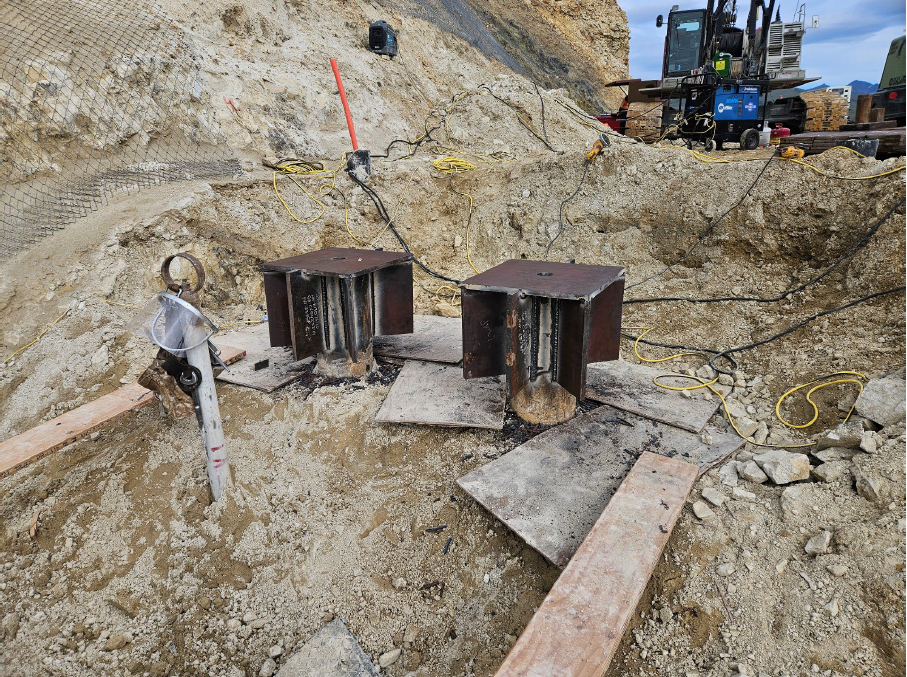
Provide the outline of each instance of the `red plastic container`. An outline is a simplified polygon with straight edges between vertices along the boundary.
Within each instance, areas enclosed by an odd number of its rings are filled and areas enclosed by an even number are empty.
[[[770,144],[780,144],[780,138],[791,136],[791,131],[789,128],[781,126],[781,123],[777,123],[774,129],[771,130],[770,135]]]

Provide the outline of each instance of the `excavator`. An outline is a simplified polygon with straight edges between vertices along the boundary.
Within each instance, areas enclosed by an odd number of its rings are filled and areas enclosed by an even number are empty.
[[[665,20],[661,14],[656,19],[656,27],[667,25],[663,58],[662,79],[656,86],[640,89],[639,94],[666,102],[663,123],[665,134],[686,140],[688,147],[700,142],[708,151],[736,141],[742,149],[754,149],[760,144],[760,132],[767,130],[766,109],[768,92],[775,89],[796,87],[819,78],[807,78],[800,64],[802,38],[805,32],[805,6],[801,5],[794,21],[784,23],[775,11],[775,0],[751,0],[744,25],[737,27],[737,0],[709,0],[706,8],[682,10],[675,4]]]

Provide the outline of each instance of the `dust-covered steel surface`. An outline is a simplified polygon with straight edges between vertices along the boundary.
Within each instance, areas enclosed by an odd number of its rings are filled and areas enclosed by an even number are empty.
[[[676,458],[700,467],[704,471],[722,460],[742,446],[743,442],[736,436],[714,432],[711,444],[705,445],[697,435],[607,406],[601,407],[542,433],[506,455],[459,479],[459,485],[553,564],[563,568],[577,549],[638,457],[645,451]]]
[[[462,324],[460,318],[453,318],[428,315],[416,315],[413,319],[414,325],[412,333],[387,336],[376,336],[373,341],[376,355],[414,360],[423,360],[453,364],[459,363],[462,359]]]
[[[377,415],[375,420],[384,423],[402,423],[460,427],[485,428],[499,430],[503,428],[506,396],[503,380],[498,377],[468,380],[462,379],[462,371],[458,366],[424,361],[408,360],[402,369]]]
[[[595,363],[588,365],[586,387],[586,396],[596,401],[697,433],[703,429],[720,405],[720,400],[713,396],[711,400],[683,396],[681,392],[659,387],[653,380],[665,374],[665,370],[618,360]],[[687,387],[698,382],[685,378],[660,378],[659,382],[674,387]]]

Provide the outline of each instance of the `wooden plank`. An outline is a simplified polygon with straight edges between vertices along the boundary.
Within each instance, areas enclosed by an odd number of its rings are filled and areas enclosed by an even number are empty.
[[[373,338],[374,354],[379,356],[457,364],[461,361],[463,352],[461,319],[436,316],[425,316],[415,315],[414,320],[414,330],[412,334],[377,336]]]
[[[10,473],[105,426],[131,412],[152,404],[155,400],[149,390],[133,382],[91,402],[76,408],[25,432],[0,443],[0,477]]]
[[[7,475],[39,459],[49,453],[64,447],[96,431],[103,429],[115,421],[154,402],[151,391],[133,382],[95,400],[72,410],[0,443],[0,477]],[[221,358],[227,365],[245,356],[245,351],[228,346],[221,346]]]
[[[565,570],[561,575],[497,672],[495,677],[599,677],[605,673],[625,632],[697,476],[696,466],[644,452],[628,475]]]
[[[807,155],[817,154],[836,146],[842,145],[846,141],[852,139],[879,139],[879,156],[903,155],[905,151],[905,129],[901,127],[894,129],[879,129],[862,131],[807,132],[780,138],[780,142],[782,146],[798,144],[805,146]]]
[[[679,392],[661,388],[653,383],[653,379],[666,373],[662,370],[618,360],[588,364],[586,388],[586,397],[599,402],[696,433],[701,431],[720,406],[720,401],[716,398],[710,402],[703,399],[702,395],[707,389],[692,391],[694,397],[686,398]],[[663,378],[659,381],[667,385],[684,387],[697,384],[693,380]]]
[[[503,379],[497,376],[465,380],[460,366],[421,361],[407,361],[397,377],[376,417],[376,421],[386,423],[405,423],[459,427],[475,427],[499,430],[503,428],[506,394]]]
[[[545,432],[497,459],[460,478],[457,484],[555,566],[564,567],[594,524],[622,481],[642,453],[651,452],[685,461],[705,471],[741,447],[745,442],[737,436],[710,430],[712,444],[704,445],[699,435],[604,405],[595,410]]]

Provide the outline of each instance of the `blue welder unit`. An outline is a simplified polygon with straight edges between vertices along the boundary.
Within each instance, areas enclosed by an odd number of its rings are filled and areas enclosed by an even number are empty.
[[[742,120],[758,120],[761,87],[757,85],[745,85],[727,84],[721,86],[715,94],[714,111],[714,120],[719,121]]]

